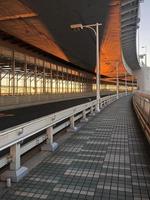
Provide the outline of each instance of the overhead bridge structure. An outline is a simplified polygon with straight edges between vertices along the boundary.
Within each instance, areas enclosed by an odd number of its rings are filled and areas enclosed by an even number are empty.
[[[139,8],[141,0],[78,0],[74,1],[60,0],[0,0],[0,124],[0,200],[23,199],[71,200],[82,199],[89,200],[146,199],[150,199],[150,164],[149,147],[150,137],[150,93],[149,89],[150,79],[149,68],[140,66],[137,50],[136,38],[139,25]]]

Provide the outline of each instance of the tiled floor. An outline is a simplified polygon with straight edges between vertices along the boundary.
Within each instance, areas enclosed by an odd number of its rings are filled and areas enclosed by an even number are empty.
[[[77,133],[71,137],[54,153],[52,157],[47,157],[44,161],[31,171],[31,173],[22,181],[7,191],[0,199],[3,200],[33,200],[40,199],[63,200],[73,200],[77,199],[92,200],[108,200],[120,200],[124,199],[129,200],[146,200],[150,199],[150,149],[136,118],[132,110],[130,97],[125,97],[110,105],[88,123]]]

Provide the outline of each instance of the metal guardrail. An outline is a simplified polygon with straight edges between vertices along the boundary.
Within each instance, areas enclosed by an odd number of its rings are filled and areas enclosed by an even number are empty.
[[[87,115],[90,114],[94,114],[95,108],[96,110],[96,105],[97,101],[93,100],[83,104],[70,108],[39,118],[26,123],[21,124],[2,131],[0,133],[0,151],[2,151],[9,148],[10,152],[2,157],[0,159],[0,168],[1,168],[10,163],[10,168],[11,172],[16,171],[21,168],[20,164],[20,160],[21,156],[22,155],[36,146],[46,141],[48,148],[47,150],[53,150],[53,144],[55,144],[53,141],[53,136],[60,131],[65,128],[70,127],[70,129],[76,130],[75,123],[77,120],[82,119],[86,121],[87,119]],[[103,108],[111,103],[117,99],[117,95],[112,95],[104,97],[101,100],[101,108]],[[45,134],[38,136],[27,143],[23,144],[22,143],[25,139],[29,138],[34,135],[35,136],[38,132],[45,130]],[[124,92],[118,95],[120,97],[124,96]],[[13,181],[17,181],[19,180],[15,180]]]
[[[133,98],[133,102],[134,108],[136,112],[138,118],[141,124],[147,138],[150,144],[150,95],[138,92],[134,94]]]

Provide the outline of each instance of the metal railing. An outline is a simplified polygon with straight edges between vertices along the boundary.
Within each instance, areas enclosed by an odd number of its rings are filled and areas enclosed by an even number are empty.
[[[9,149],[9,153],[5,154],[4,156],[0,157],[0,168],[1,168],[10,163],[10,170],[14,170],[14,171],[18,170],[21,166],[20,165],[20,161],[21,155],[22,155],[36,146],[46,141],[45,145],[47,145],[49,150],[53,150],[53,144],[54,144],[53,140],[53,136],[60,131],[66,128],[73,129],[71,130],[76,130],[75,122],[76,124],[77,120],[81,120],[80,119],[87,121],[87,115],[90,114],[94,115],[95,108],[97,103],[96,100],[94,100],[87,103],[86,103],[69,108],[49,115],[33,120],[29,122],[18,125],[2,131],[0,133],[0,151],[2,151],[6,149]],[[101,109],[108,105],[117,99],[117,95],[112,95],[101,98]],[[45,131],[42,135],[32,138],[33,136],[37,136],[35,135],[41,131]],[[23,141],[30,138],[32,139],[30,140],[26,143]],[[122,93],[118,95],[121,97],[125,95],[126,94]]]
[[[133,98],[133,102],[134,108],[136,112],[138,118],[142,126],[146,136],[150,144],[150,94],[140,93],[142,92],[138,92],[134,94]]]

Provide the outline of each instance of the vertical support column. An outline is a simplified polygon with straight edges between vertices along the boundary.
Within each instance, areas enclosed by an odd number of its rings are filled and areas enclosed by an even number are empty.
[[[13,89],[12,90],[12,94],[15,95],[15,53],[13,49],[12,54],[12,77],[13,75],[12,80],[12,85]]]
[[[89,80],[89,86],[90,90],[88,91],[92,92],[92,75],[90,75]]]
[[[77,85],[78,81],[78,72],[76,70],[75,79],[75,93],[77,93],[78,89],[78,83]]]
[[[134,84],[133,86],[134,82],[134,76],[132,74],[132,94],[134,90]]]
[[[48,75],[48,80],[47,78],[48,86],[48,91],[47,89],[48,94],[51,93],[51,73],[50,64],[49,62]]]
[[[82,72],[82,80],[81,79],[82,85],[82,92],[84,93],[85,92],[84,87],[84,77],[83,76],[84,76]]]
[[[20,155],[21,157],[20,152],[20,143],[17,143],[10,147],[10,155],[11,161],[10,166],[10,170],[5,171],[1,176],[1,180],[7,180],[7,178],[10,178],[12,182],[17,182],[23,178],[23,177],[27,175],[28,171],[28,169],[27,168],[22,166],[21,168]]]
[[[50,78],[51,80],[50,79],[51,85],[51,95],[53,92],[53,74],[52,65],[50,65],[51,69],[50,70]]]
[[[58,66],[56,64],[56,80],[55,80],[56,82],[55,86],[56,85],[55,91],[57,92],[54,92],[58,94],[59,93],[59,89],[58,76],[59,75],[58,70]]]
[[[0,97],[2,94],[2,69],[0,67]]]
[[[91,105],[90,112],[90,116],[95,116],[94,109],[93,105],[92,107]]]
[[[24,71],[24,93],[26,96],[27,92],[27,60],[25,55]]]
[[[81,92],[81,86],[80,81],[81,83],[80,78],[81,74],[79,70],[78,79],[78,92]]]
[[[43,93],[46,93],[46,85],[45,72],[45,62],[43,60]]]
[[[11,92],[11,74],[9,70],[9,92],[8,92],[10,96]]]
[[[70,117],[70,128],[75,129],[75,124],[74,115]]]
[[[116,91],[117,99],[119,99],[119,62],[116,62]]]
[[[85,88],[87,94],[88,91],[88,77],[86,73],[85,80]]]
[[[86,120],[86,111],[85,109],[82,113],[83,115],[83,119]]]
[[[20,167],[20,144],[18,144],[20,143],[16,144],[11,147],[10,148],[10,155],[12,158],[12,162],[10,164],[10,170],[18,170]]]
[[[46,133],[47,137],[46,144],[44,144],[41,148],[41,150],[46,151],[55,151],[58,146],[58,143],[54,142],[53,139],[54,134],[54,130],[52,126],[51,126],[46,129]]]
[[[67,94],[70,92],[69,89],[69,71],[67,66],[66,68],[66,77],[67,75],[66,80],[66,88],[67,86],[66,90]]]
[[[16,94],[18,94],[18,88],[19,80],[18,73],[16,73]]]
[[[48,144],[52,145],[53,143],[53,133],[54,135],[53,127],[50,127],[46,129],[47,139],[46,143],[47,141],[47,145]]]
[[[79,121],[82,122],[88,122],[88,118],[86,116],[86,110],[83,110],[82,112],[83,118]]]
[[[71,77],[70,75],[71,79],[71,93],[73,93],[72,81],[73,77],[72,79],[73,76],[72,73],[72,68],[71,70]]]
[[[31,72],[30,75],[30,96],[32,93],[32,81]]]
[[[96,109],[97,112],[100,112],[100,102],[101,104],[100,99],[100,61],[99,56],[100,56],[99,41],[99,25],[100,24],[96,23],[96,98],[97,102]]]
[[[136,80],[136,85],[137,89],[139,89],[138,82],[137,78]]]
[[[63,69],[64,69],[62,65],[62,77],[61,76],[62,80],[61,79],[62,83],[62,92],[63,94],[65,90],[64,89],[64,83],[63,85],[64,81],[63,83],[64,75],[64,70]]]
[[[125,72],[125,92],[127,96],[127,72]]]
[[[34,72],[34,82],[35,90],[35,94],[37,94],[37,65],[35,65]]]
[[[75,126],[75,122],[74,115],[72,115],[69,119],[70,123],[70,127],[66,130],[69,132],[76,132],[77,131],[77,127]]]

